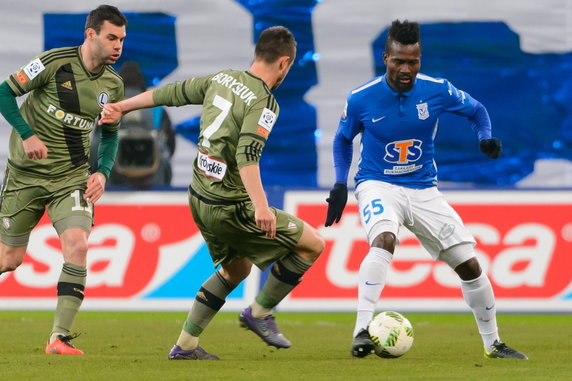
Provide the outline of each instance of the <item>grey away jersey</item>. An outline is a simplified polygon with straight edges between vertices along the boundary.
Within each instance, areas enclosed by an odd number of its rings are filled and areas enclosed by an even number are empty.
[[[159,105],[178,106],[189,104],[202,104],[203,108],[201,116],[197,158],[194,163],[194,171],[192,187],[197,192],[210,199],[220,201],[236,201],[249,200],[248,195],[240,177],[239,169],[244,166],[258,163],[264,146],[278,116],[279,110],[278,104],[265,83],[248,71],[225,70],[208,76],[194,78],[164,86],[154,91],[154,102]]]
[[[123,81],[111,66],[105,65],[99,73],[91,73],[83,66],[79,46],[53,49],[42,53],[21,69],[8,77],[7,82],[17,96],[29,93],[20,110],[23,117],[33,130],[38,138],[48,147],[48,158],[40,160],[27,159],[22,146],[22,140],[15,130],[11,132],[9,162],[13,168],[44,176],[57,176],[74,171],[80,171],[83,177],[87,178],[89,167],[88,159],[91,133],[103,105],[108,102],[117,102],[123,99],[124,93]],[[119,129],[119,122],[112,125],[103,125],[104,129]]]

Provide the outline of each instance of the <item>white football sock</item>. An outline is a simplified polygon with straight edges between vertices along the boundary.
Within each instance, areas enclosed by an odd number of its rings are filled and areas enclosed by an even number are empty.
[[[496,309],[494,293],[490,282],[484,271],[480,276],[472,280],[467,281],[461,280],[461,286],[464,298],[467,303],[472,310],[475,317],[479,332],[481,334],[485,348],[490,351],[495,340],[499,340],[497,323],[496,318]]]
[[[59,335],[64,336],[68,335],[70,333],[55,332],[53,333],[52,333],[48,342],[50,344],[51,344],[56,340],[57,340]]]
[[[257,319],[264,319],[268,316],[272,314],[272,309],[270,308],[265,308],[260,305],[255,299],[250,306],[251,308],[253,318],[254,317]]]
[[[355,337],[361,329],[366,329],[373,317],[376,305],[386,281],[388,267],[393,257],[391,253],[383,249],[371,246],[370,250],[362,262],[360,266],[358,278],[359,279],[358,290],[358,302],[356,323],[352,337]]]
[[[176,344],[184,350],[193,350],[198,347],[199,338],[195,336],[190,335],[189,333],[184,330],[182,330]]]

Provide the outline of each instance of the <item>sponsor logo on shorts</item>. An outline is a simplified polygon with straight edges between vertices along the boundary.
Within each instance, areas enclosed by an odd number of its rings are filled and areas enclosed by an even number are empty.
[[[289,222],[288,225],[288,229],[296,229],[297,227],[297,225],[295,223],[291,222]]]
[[[213,158],[204,153],[199,150],[197,160],[198,169],[204,173],[207,177],[212,178],[217,180],[221,180],[224,178],[227,168],[227,164],[217,159]]]
[[[7,231],[10,227],[10,220],[7,218],[3,218],[2,221],[4,227]]]
[[[446,239],[453,235],[455,228],[455,226],[451,224],[447,224],[442,227],[439,233],[439,238],[442,240]]]
[[[40,59],[37,58],[32,61],[26,66],[25,66],[23,70],[29,79],[31,80],[33,79],[42,72],[45,68]]]

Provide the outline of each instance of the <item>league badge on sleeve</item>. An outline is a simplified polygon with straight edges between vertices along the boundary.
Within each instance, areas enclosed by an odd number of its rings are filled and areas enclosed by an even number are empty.
[[[271,131],[275,123],[277,118],[276,114],[269,109],[265,107],[262,112],[261,116],[258,122],[259,127],[257,132],[262,135],[267,136]]]
[[[30,80],[34,79],[37,75],[41,73],[45,68],[40,59],[38,58],[37,58],[32,61],[26,66],[25,66],[23,70],[27,76]]]

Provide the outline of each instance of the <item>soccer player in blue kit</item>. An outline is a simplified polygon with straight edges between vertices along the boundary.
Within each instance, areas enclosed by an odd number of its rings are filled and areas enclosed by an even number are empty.
[[[389,29],[383,56],[386,73],[353,90],[349,95],[333,144],[336,182],[327,200],[328,208],[325,227],[339,221],[347,200],[347,179],[352,158],[352,140],[361,132],[361,154],[355,189],[362,224],[365,228],[370,249],[360,265],[359,276],[357,316],[351,352],[354,357],[364,357],[374,352],[374,345],[367,331],[368,324],[372,319],[377,301],[385,284],[387,271],[397,243],[397,235],[401,224],[413,232],[434,259],[446,262],[460,277],[463,296],[473,313],[484,345],[485,357],[527,359],[526,355],[509,347],[499,339],[494,294],[489,278],[481,269],[473,248],[476,242],[459,217],[437,189],[437,171],[434,159],[434,140],[440,113],[448,112],[463,116],[472,122],[480,143],[480,150],[491,159],[498,158],[502,149],[500,140],[492,137],[490,118],[484,106],[465,92],[457,89],[445,79],[436,79],[420,73],[421,44],[418,23],[395,20]]]

